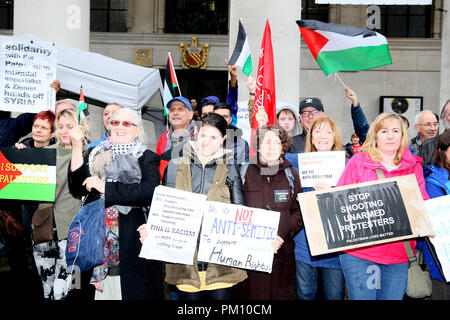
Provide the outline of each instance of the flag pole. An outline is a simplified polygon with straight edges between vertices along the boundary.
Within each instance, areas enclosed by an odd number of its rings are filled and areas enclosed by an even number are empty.
[[[173,66],[174,74],[175,79],[178,85],[177,87],[179,95],[180,96],[182,97],[180,86],[180,85],[177,78],[174,65],[171,57],[171,53],[169,52],[168,51],[168,56],[170,60],[170,64]]]
[[[347,87],[339,75],[338,72],[336,72],[334,73],[337,78],[340,82],[344,88],[344,89],[347,88]]]

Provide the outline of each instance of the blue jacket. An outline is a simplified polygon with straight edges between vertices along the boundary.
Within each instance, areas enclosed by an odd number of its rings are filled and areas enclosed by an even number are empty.
[[[11,147],[22,137],[26,135],[31,132],[34,119],[36,115],[35,113],[23,113],[15,118],[0,119],[0,147]]]
[[[434,198],[450,194],[450,190],[449,173],[447,170],[437,166],[435,164],[431,164],[424,168],[425,187],[430,198]],[[423,251],[425,261],[429,269],[430,269],[431,277],[440,281],[445,282],[445,281],[440,272],[437,264],[433,257],[432,252],[429,247],[425,239],[417,242],[416,248]]]

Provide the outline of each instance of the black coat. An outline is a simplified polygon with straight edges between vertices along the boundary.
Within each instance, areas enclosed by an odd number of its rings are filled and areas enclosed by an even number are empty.
[[[154,299],[163,299],[163,267],[160,261],[149,260],[138,257],[142,246],[139,239],[138,227],[146,222],[146,214],[142,208],[133,208],[127,215],[119,214],[119,253],[122,299],[127,300]],[[142,172],[142,178],[140,183],[127,184],[118,182],[105,182],[105,206],[119,205],[139,207],[150,206],[153,196],[154,188],[159,185],[159,156],[147,149],[138,161]],[[70,191],[76,198],[89,193],[82,184],[85,179],[90,176],[88,165],[88,155],[86,155],[82,166],[76,170],[72,172],[69,164],[68,182]],[[86,199],[85,204],[99,199],[100,193],[93,189]]]

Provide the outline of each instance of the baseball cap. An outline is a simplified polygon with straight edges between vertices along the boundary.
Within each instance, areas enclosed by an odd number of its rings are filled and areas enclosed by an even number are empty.
[[[192,111],[192,108],[190,102],[187,98],[178,96],[172,99],[167,103],[167,109],[170,109],[171,104],[175,101],[179,101],[183,103],[189,110],[190,111]]]
[[[213,104],[218,104],[219,102],[219,98],[215,96],[208,96],[206,97],[201,99],[201,101],[200,105],[203,105],[204,102],[209,101],[215,103]]]
[[[318,98],[311,97],[305,99],[300,102],[299,113],[301,113],[303,109],[307,108],[308,107],[313,107],[318,110],[321,111],[325,111],[321,102]]]

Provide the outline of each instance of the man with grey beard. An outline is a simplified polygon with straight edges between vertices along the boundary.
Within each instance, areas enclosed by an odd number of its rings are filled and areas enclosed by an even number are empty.
[[[439,135],[438,135],[433,138],[427,140],[422,143],[422,147],[418,156],[422,157],[422,166],[424,167],[432,163],[434,154],[436,147],[437,142]],[[450,98],[444,104],[440,116],[440,118],[446,130],[450,128]]]

